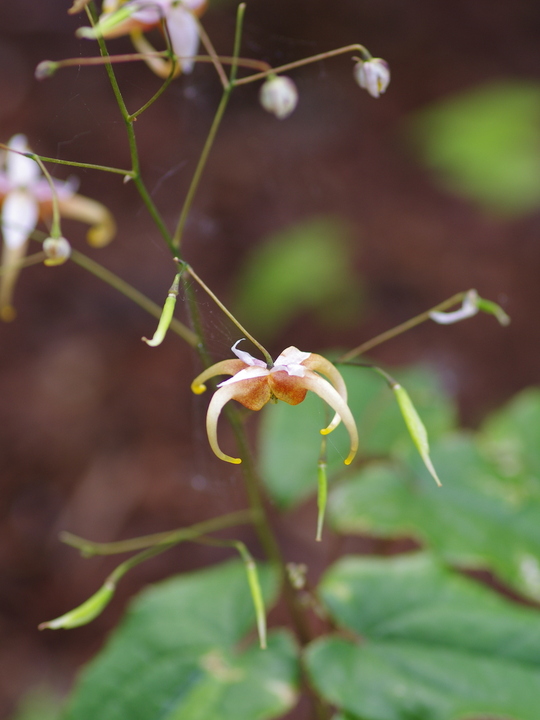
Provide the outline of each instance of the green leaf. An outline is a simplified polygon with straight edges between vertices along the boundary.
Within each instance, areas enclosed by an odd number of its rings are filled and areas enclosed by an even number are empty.
[[[254,334],[268,339],[300,313],[315,310],[333,324],[346,324],[354,317],[357,322],[360,300],[358,282],[352,270],[350,233],[348,227],[337,219],[324,217],[311,220],[289,228],[272,236],[252,251],[239,275],[234,312]]]
[[[309,393],[305,401],[296,407],[283,403],[269,405],[264,409],[259,436],[260,458],[263,479],[272,498],[283,507],[291,506],[317,490],[317,467],[320,451],[320,429],[326,427],[332,415],[319,398]],[[347,385],[350,407],[357,424],[360,438],[360,456],[400,455],[411,447],[412,442],[396,402],[386,383],[369,368],[339,366]],[[391,372],[408,389],[433,441],[455,424],[455,409],[442,390],[435,374],[427,368],[413,368]],[[328,478],[344,470],[343,460],[348,456],[349,438],[342,426],[327,436],[328,464]]]
[[[505,406],[487,419],[481,429],[479,441],[483,450],[495,464],[503,477],[526,476],[530,478],[530,490],[540,492],[540,388],[530,388],[518,394]]]
[[[234,648],[255,622],[253,606],[243,563],[234,561],[207,570],[199,571],[168,580],[141,594],[132,605],[124,621],[101,653],[86,669],[69,705],[65,720],[207,720],[214,717],[223,720],[261,720],[279,716],[288,710],[296,700],[297,668],[294,643],[287,633],[270,633],[267,651],[252,646],[242,653]],[[276,572],[265,566],[258,568],[266,601],[276,598],[278,580]]]
[[[386,559],[348,557],[338,562],[324,577],[320,587],[323,599],[336,622],[359,636],[357,640],[334,637],[318,640],[308,648],[306,659],[311,681],[324,698],[344,711],[368,720],[455,720],[486,715],[524,720],[537,720],[540,701],[540,615],[535,611],[514,605],[481,585],[445,569],[425,553]]]
[[[378,464],[370,466],[332,492],[329,502],[329,520],[340,532],[367,533],[388,537],[412,536],[420,540],[449,562],[464,567],[489,569],[518,591],[540,601],[540,491],[538,480],[533,481],[525,476],[508,478],[503,476],[492,462],[482,454],[472,435],[456,435],[440,441],[433,447],[432,455],[436,466],[443,469],[445,482],[442,488],[436,488],[420,464],[408,468],[401,465]]]
[[[494,212],[511,215],[523,214],[540,206],[540,134],[538,129],[540,121],[540,84],[514,81],[494,83],[475,88],[453,98],[446,99],[418,113],[409,124],[408,130],[426,165],[435,171],[441,182],[449,189],[476,201]]]

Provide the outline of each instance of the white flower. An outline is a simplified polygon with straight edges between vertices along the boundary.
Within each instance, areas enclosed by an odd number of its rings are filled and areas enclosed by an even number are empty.
[[[53,191],[57,198],[59,211],[62,216],[80,220],[92,226],[87,235],[88,242],[97,247],[106,245],[113,237],[116,229],[113,217],[103,205],[91,199],[75,194],[76,184],[72,181],[54,181],[54,192],[34,160],[21,154],[30,152],[25,135],[18,134],[12,137],[8,144],[9,150],[4,153],[3,166],[0,170],[0,200],[2,215],[0,223],[3,237],[2,266],[3,271],[0,277],[0,319],[7,321],[13,319],[15,315],[11,302],[14,286],[20,270],[20,264],[25,255],[29,239],[40,218],[47,219],[52,215]]]
[[[282,119],[287,117],[293,112],[297,105],[298,99],[298,93],[294,82],[289,78],[285,76],[272,76],[261,87],[259,97],[262,107],[269,112],[274,114],[277,118]]]
[[[354,68],[354,76],[357,82],[362,88],[367,90],[373,97],[377,98],[386,91],[390,81],[390,72],[388,64],[380,58],[372,58],[371,60],[365,61],[358,61]]]
[[[318,354],[303,352],[292,346],[283,351],[271,367],[264,362],[237,348],[238,342],[231,349],[238,358],[221,361],[202,372],[191,384],[193,393],[200,394],[206,390],[206,381],[217,375],[232,375],[230,379],[220,383],[209,405],[207,415],[207,434],[211,448],[220,459],[236,464],[242,460],[231,457],[221,451],[217,438],[217,422],[222,409],[229,400],[235,399],[250,410],[259,410],[270,400],[282,400],[295,406],[304,400],[308,390],[320,396],[336,413],[331,423],[320,432],[325,435],[332,432],[342,420],[350,436],[350,452],[344,462],[350,465],[358,449],[358,435],[353,416],[347,404],[347,390],[342,377],[334,365]],[[327,380],[317,373],[325,375]]]
[[[194,63],[192,59],[197,53],[199,42],[199,35],[196,17],[204,11],[207,0],[121,0],[105,0],[102,13],[96,26],[80,28],[76,33],[81,37],[92,39],[100,36],[110,38],[130,34],[133,43],[138,51],[144,54],[157,52],[145,38],[143,33],[161,25],[162,21],[166,22],[168,32],[174,53],[179,59],[175,70],[175,74],[192,72]],[[172,67],[170,61],[160,57],[149,57],[144,60],[150,68],[161,77],[168,77]]]

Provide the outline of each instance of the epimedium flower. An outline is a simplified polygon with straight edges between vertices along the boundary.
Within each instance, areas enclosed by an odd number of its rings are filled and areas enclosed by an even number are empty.
[[[365,61],[359,60],[354,67],[354,77],[359,86],[366,90],[373,97],[377,98],[386,91],[390,82],[390,70],[387,62],[380,58],[372,58]]]
[[[93,39],[97,37],[112,38],[129,34],[136,49],[143,54],[157,52],[144,36],[144,33],[161,26],[165,20],[173,52],[179,59],[176,65],[174,74],[191,72],[194,64],[192,57],[197,54],[199,42],[198,24],[196,18],[202,14],[206,6],[206,0],[104,0],[102,11],[97,24],[93,27],[78,28],[77,35],[84,38]],[[168,77],[172,68],[170,61],[159,57],[147,57],[144,62],[160,77]]]
[[[54,195],[61,216],[76,219],[91,225],[87,235],[88,242],[95,247],[101,247],[109,243],[116,231],[114,219],[108,209],[96,201],[76,194],[76,181],[53,181],[53,187],[43,175],[37,163],[22,153],[31,153],[25,135],[19,134],[12,137],[8,143],[0,170],[0,202],[2,214],[0,223],[3,239],[2,258],[1,262],[3,271],[0,277],[0,320],[9,321],[16,315],[11,303],[13,291],[30,237],[40,219],[46,220],[52,216]],[[59,257],[69,255],[65,242],[59,244],[58,237],[53,245],[49,242],[45,249],[48,260],[57,260],[46,264],[58,264]]]
[[[344,380],[333,364],[318,354],[303,352],[292,346],[285,349],[271,366],[243,351],[237,349],[238,342],[231,348],[237,359],[224,360],[213,365],[201,373],[192,383],[191,388],[194,393],[201,394],[206,390],[206,381],[218,375],[232,375],[230,379],[220,383],[209,404],[206,424],[210,446],[218,458],[237,465],[241,460],[227,455],[221,451],[217,438],[217,422],[222,409],[229,400],[235,399],[250,410],[259,410],[269,401],[281,400],[295,406],[304,400],[308,390],[318,395],[334,410],[335,415],[330,424],[319,432],[324,435],[330,434],[342,420],[350,436],[350,452],[344,462],[350,465],[358,449],[358,436],[355,422],[347,403],[347,392]]]

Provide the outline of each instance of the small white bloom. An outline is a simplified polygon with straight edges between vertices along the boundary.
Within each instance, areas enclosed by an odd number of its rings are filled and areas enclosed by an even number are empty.
[[[365,61],[358,61],[354,68],[354,77],[359,86],[367,90],[370,95],[377,98],[386,91],[390,81],[390,70],[388,64],[382,58],[372,58],[371,60]]]
[[[50,237],[43,242],[43,249],[48,258],[43,262],[49,266],[59,265],[62,264],[68,260],[71,254],[71,246],[65,237],[54,238]]]
[[[1,261],[3,272],[0,276],[0,320],[8,321],[16,317],[12,304],[12,295],[29,240],[40,218],[45,221],[52,215],[53,199],[57,200],[60,216],[78,219],[91,225],[87,238],[91,245],[99,247],[107,244],[115,234],[115,222],[110,212],[101,204],[89,198],[76,194],[76,182],[53,180],[53,188],[42,174],[38,164],[25,154],[31,154],[25,135],[17,134],[8,141],[8,150],[0,158],[0,205],[1,209],[0,228],[3,241]],[[70,253],[62,260],[58,260],[66,250],[66,246],[50,238],[51,242],[56,242],[56,249],[52,248],[50,253],[57,252],[54,259],[52,254],[45,260],[45,264],[57,264],[68,258]]]
[[[293,112],[297,105],[298,99],[298,93],[294,82],[289,78],[285,76],[274,76],[265,81],[261,88],[259,97],[262,107],[269,112],[273,114],[279,119],[283,119],[289,116]]]

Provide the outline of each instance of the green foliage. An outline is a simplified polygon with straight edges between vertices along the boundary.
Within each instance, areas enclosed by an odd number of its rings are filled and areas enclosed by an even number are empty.
[[[464,567],[489,569],[517,591],[536,600],[540,600],[540,456],[538,449],[538,434],[540,427],[540,392],[534,389],[524,393],[488,421],[478,433],[449,435],[434,445],[432,454],[435,465],[443,470],[443,489],[437,489],[419,463],[401,464],[378,463],[368,466],[333,491],[329,505],[329,519],[336,529],[349,533],[367,533],[388,537],[410,535],[428,545],[448,562]]]
[[[293,407],[283,403],[268,406],[264,409],[259,440],[262,475],[267,488],[274,501],[284,507],[290,506],[317,490],[317,467],[321,438],[319,431],[327,425],[330,418],[321,400],[309,393],[304,403]],[[350,408],[357,423],[360,437],[360,455],[367,456],[391,455],[400,458],[413,444],[393,394],[385,382],[369,368],[342,366],[340,369],[347,384]],[[427,368],[416,368],[393,373],[402,385],[408,390],[432,441],[453,426],[456,412],[441,389],[435,374]],[[344,471],[343,461],[348,452],[348,439],[344,428],[340,427],[327,437],[329,475]]]
[[[444,568],[426,553],[389,559],[347,557],[332,567],[322,580],[320,591],[331,615],[338,625],[355,635],[356,639],[335,636],[319,639],[307,651],[307,664],[312,682],[327,700],[345,711],[366,720],[453,720],[481,715],[511,717],[515,720],[537,720],[540,700],[540,617],[535,611],[516,606],[483,587]]]
[[[253,607],[244,566],[241,562],[234,561],[219,566],[170,579],[141,594],[132,605],[122,625],[116,630],[105,649],[87,668],[71,700],[65,720],[203,720],[210,718],[222,720],[260,720],[276,717],[287,711],[296,701],[296,653],[293,641],[286,631],[269,634],[267,650],[259,650],[257,643],[240,652],[236,646],[255,623]],[[259,569],[262,588],[267,602],[276,598],[277,574],[266,565]]]
[[[61,705],[57,696],[51,689],[43,685],[34,688],[23,697],[12,720],[59,720],[61,713]]]
[[[428,167],[434,170],[442,183],[451,190],[474,200],[494,212],[517,215],[531,211],[540,206],[540,176],[538,169],[540,162],[540,84],[513,81],[496,83],[475,88],[459,96],[444,100],[419,112],[408,125],[410,136]]]
[[[348,227],[341,221],[330,217],[310,220],[275,234],[253,250],[237,279],[237,299],[235,305],[235,313],[252,332],[268,339],[299,314],[308,311],[318,311],[319,315],[335,324],[344,324],[353,317],[358,317],[360,298],[358,283],[352,270],[351,241]]]

